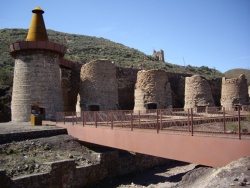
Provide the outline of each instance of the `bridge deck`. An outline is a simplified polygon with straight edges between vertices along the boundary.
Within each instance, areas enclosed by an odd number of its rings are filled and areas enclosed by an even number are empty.
[[[136,116],[134,113],[112,112],[87,112],[77,117],[73,114],[70,116],[59,114],[58,119],[57,126],[67,128],[69,134],[79,139],[79,140],[96,144],[155,156],[205,165],[210,166],[222,166],[227,164],[244,156],[250,156],[250,138],[249,131],[243,133],[241,123],[248,127],[249,123],[246,119],[247,114],[216,114],[211,117],[211,114],[207,114],[206,117],[199,117],[197,113],[186,116],[184,112],[181,117],[175,117],[181,114],[175,113],[171,120],[161,111],[160,116],[153,114]],[[233,132],[225,130],[225,124],[238,123],[238,131]]]

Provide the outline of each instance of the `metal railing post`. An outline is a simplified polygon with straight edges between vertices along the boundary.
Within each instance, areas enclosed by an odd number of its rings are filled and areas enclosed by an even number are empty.
[[[191,136],[193,136],[193,108],[191,108]]]
[[[190,123],[190,109],[188,109],[188,124],[189,132],[191,132]]]
[[[158,110],[156,110],[156,119],[157,117],[156,121],[157,133],[159,133],[159,123],[158,114]]]
[[[82,110],[82,123],[84,128],[84,120],[85,122],[84,116],[84,112]]]
[[[226,130],[226,126],[225,113],[225,107],[223,107],[223,131],[225,135]]]
[[[238,106],[238,129],[239,139],[241,139],[241,127],[240,120],[241,122],[240,117],[240,106]]]
[[[110,114],[111,122],[111,129],[113,129],[113,114],[111,110]]]
[[[97,129],[97,112],[95,110],[94,114],[95,126]]]
[[[131,110],[131,131],[133,131],[133,112]]]
[[[64,123],[65,126],[65,113],[63,113]]]
[[[162,130],[162,110],[160,110],[160,130]]]
[[[139,128],[141,129],[140,116],[140,111],[139,109],[138,116]]]
[[[77,125],[77,112],[75,112],[75,121]]]

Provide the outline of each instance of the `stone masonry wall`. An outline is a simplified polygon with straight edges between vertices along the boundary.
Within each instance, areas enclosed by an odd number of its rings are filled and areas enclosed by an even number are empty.
[[[188,77],[192,76],[191,74],[177,73],[167,72],[167,75],[170,83],[172,94],[172,102],[173,108],[182,108],[184,107],[184,103],[185,85],[185,78]]]
[[[51,187],[55,188],[64,187],[71,187],[78,188],[90,185],[94,185],[99,181],[104,179],[111,178],[137,172],[138,171],[142,171],[148,168],[153,167],[157,165],[164,164],[170,162],[170,160],[141,154],[136,154],[134,155],[127,152],[116,151],[107,152],[108,153],[97,154],[96,159],[99,159],[99,163],[93,165],[87,166],[76,166],[75,160],[65,160],[56,162],[46,163],[51,166],[50,172],[46,173],[35,174],[29,175],[24,176],[13,179],[9,178],[3,170],[0,170],[0,178],[1,186],[8,188],[12,187],[21,188],[38,188]]]
[[[221,106],[220,100],[221,98],[221,91],[222,79],[220,78],[216,78],[214,79],[208,80],[212,93],[213,98],[214,100],[215,106]]]
[[[70,100],[70,96],[68,95],[70,95],[71,87],[70,79],[71,75],[71,69],[63,68],[61,66],[60,70],[61,74],[61,82],[62,90],[63,106],[63,111],[67,112],[68,111],[69,111]]]
[[[116,77],[116,70],[115,66],[111,61],[105,60],[97,60],[87,63],[82,66],[80,75],[81,79],[80,84],[80,91],[79,91],[81,102],[80,100],[81,111],[89,110],[89,105],[98,105],[100,110],[117,110],[119,105],[118,104],[118,85]]]
[[[137,73],[137,80],[135,88],[135,105],[134,110],[145,110],[148,103],[156,103],[158,109],[169,108],[173,107],[172,106],[172,101],[170,83],[169,83],[167,75],[165,71],[161,70],[142,70]]]
[[[214,101],[212,95],[211,89],[208,82],[203,78],[198,75],[194,75],[191,77],[186,77],[185,82],[185,104],[184,108],[194,108],[197,106],[214,106]]]
[[[118,83],[118,95],[119,109],[124,110],[133,110],[134,106],[134,96],[135,86],[137,78],[137,72],[141,70],[138,69],[128,68],[116,67],[116,79]],[[183,108],[184,106],[185,82],[185,78],[192,76],[191,74],[177,73],[166,72],[168,79],[170,83],[172,96],[172,104],[173,108]],[[80,75],[80,71],[82,64],[78,64],[77,66],[73,67],[70,79],[70,87],[68,97],[69,103],[68,101],[68,106],[67,111],[74,111],[77,99],[77,94],[79,90],[79,77],[76,75]],[[216,106],[220,106],[221,90],[221,79],[217,79],[213,80],[208,81],[211,88],[212,93],[214,101]]]
[[[14,73],[13,88],[11,108],[12,110],[12,121],[22,121],[20,122],[30,121],[31,104],[38,103],[41,107],[45,108],[46,119],[55,119],[56,112],[62,111],[62,97],[60,79],[59,58],[58,54],[51,52],[40,50],[27,50],[18,52],[15,56],[15,64]]]
[[[134,106],[134,92],[137,76],[138,69],[125,68],[117,67],[116,70],[116,75],[118,83],[118,97],[119,105],[120,109],[125,110],[133,110]]]
[[[237,78],[227,79],[224,76],[222,79],[222,84],[221,101],[221,105],[226,108],[231,108],[235,105],[238,104],[245,105],[249,104],[249,99],[247,83],[247,78],[246,80],[244,73]]]
[[[61,67],[61,83],[62,87],[63,103],[63,111],[66,112],[71,112],[76,110],[77,96],[79,93],[80,74],[80,71],[83,64],[78,63],[76,62],[73,67],[72,69],[69,69]]]

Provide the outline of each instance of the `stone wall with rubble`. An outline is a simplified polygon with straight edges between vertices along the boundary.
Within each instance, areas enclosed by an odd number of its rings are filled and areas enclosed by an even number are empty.
[[[59,55],[55,53],[41,50],[36,50],[36,53],[32,50],[28,50],[24,51],[21,51],[15,54],[15,63],[13,85],[13,89],[11,106],[12,114],[12,121],[16,121],[21,122],[30,121],[31,105],[39,103],[40,107],[45,108],[46,119],[55,119],[56,112],[62,111],[62,96],[60,80]]]
[[[125,151],[112,151],[108,152],[99,154],[97,153],[95,157],[98,162],[97,164],[91,164],[88,166],[77,166],[74,159],[65,160],[54,162],[52,162],[45,164],[50,166],[50,171],[47,173],[40,173],[28,175],[23,176],[12,179],[6,175],[5,170],[0,170],[0,178],[1,186],[7,188],[15,187],[22,188],[33,188],[56,187],[80,187],[93,185],[104,179],[127,175],[131,173],[139,172],[151,167],[158,166],[156,165],[167,164],[171,160],[141,154],[131,154]]]
[[[71,69],[61,67],[61,83],[62,87],[63,105],[63,111],[68,112],[76,111],[77,96],[79,93],[80,74],[80,71],[83,64],[81,63],[75,62],[73,68]]]
[[[222,79],[220,78],[213,78],[215,79],[207,80],[210,86],[212,93],[212,94],[214,101],[215,106],[221,106],[220,100],[221,98],[221,91]]]
[[[116,77],[118,85],[118,97],[119,109],[124,110],[133,110],[134,106],[134,96],[135,86],[139,69],[128,68],[116,67]],[[183,108],[184,106],[185,82],[185,78],[192,76],[191,74],[166,72],[171,88],[172,100],[172,104],[173,108]],[[77,102],[77,94],[79,91],[79,86],[80,76],[78,77],[76,76],[80,75],[81,66],[84,64],[79,64],[73,67],[70,79],[70,86],[68,94],[68,104],[67,111],[75,111],[75,107]],[[216,106],[220,106],[221,90],[221,79],[215,79],[211,80],[208,80],[212,93],[214,100]]]
[[[162,70],[142,70],[137,73],[137,79],[135,87],[135,92],[134,94],[135,98],[135,102],[134,111],[139,110],[146,110],[147,108],[147,104],[152,103],[153,103],[157,104],[157,108],[160,109],[167,108],[171,108],[172,106],[172,100],[170,83],[167,76],[166,72]]]
[[[111,61],[107,60],[97,60],[85,64],[82,66],[80,76],[81,80],[80,81],[80,88],[79,92],[80,96],[80,105],[82,111],[89,110],[90,105],[95,105],[99,106],[99,110],[117,110],[119,106],[118,101],[118,85],[116,77],[116,67]]]
[[[137,77],[137,72],[140,70],[138,69],[125,68],[117,67],[116,70],[116,76],[118,84],[118,97],[119,105],[120,109],[125,110],[132,110],[134,107],[134,93],[135,85]]]
[[[235,105],[242,104],[240,105],[245,105],[249,104],[249,98],[248,91],[247,80],[244,74],[241,74],[238,78],[234,78],[228,79],[224,77],[222,79],[222,84],[221,101],[221,105],[226,108],[231,108]]]
[[[172,102],[173,108],[182,108],[184,107],[184,103],[185,85],[185,78],[188,77],[192,76],[191,74],[179,73],[175,73],[167,72],[167,75],[171,86],[172,96]]]
[[[198,75],[193,75],[193,76],[185,78],[185,103],[184,108],[194,108],[198,106],[214,106],[214,102],[210,86],[207,80]]]

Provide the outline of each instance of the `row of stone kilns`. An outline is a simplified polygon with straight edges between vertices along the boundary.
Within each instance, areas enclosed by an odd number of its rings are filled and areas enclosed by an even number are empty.
[[[111,61],[105,60],[96,60],[82,66],[81,73],[80,96],[78,100],[81,99],[79,110],[116,110],[119,108],[118,99],[118,85],[116,77],[116,70],[115,66]],[[137,79],[134,94],[134,110],[158,109],[171,108],[172,106],[172,100],[170,83],[166,72],[162,70],[142,70],[137,73]],[[185,78],[185,103],[184,108],[209,107],[215,106],[210,86],[207,80],[197,75],[193,75],[193,76]],[[222,78],[221,105],[227,108],[231,108],[235,105],[242,104],[248,104],[248,96],[247,81],[244,75],[240,75],[238,78],[228,79]]]

